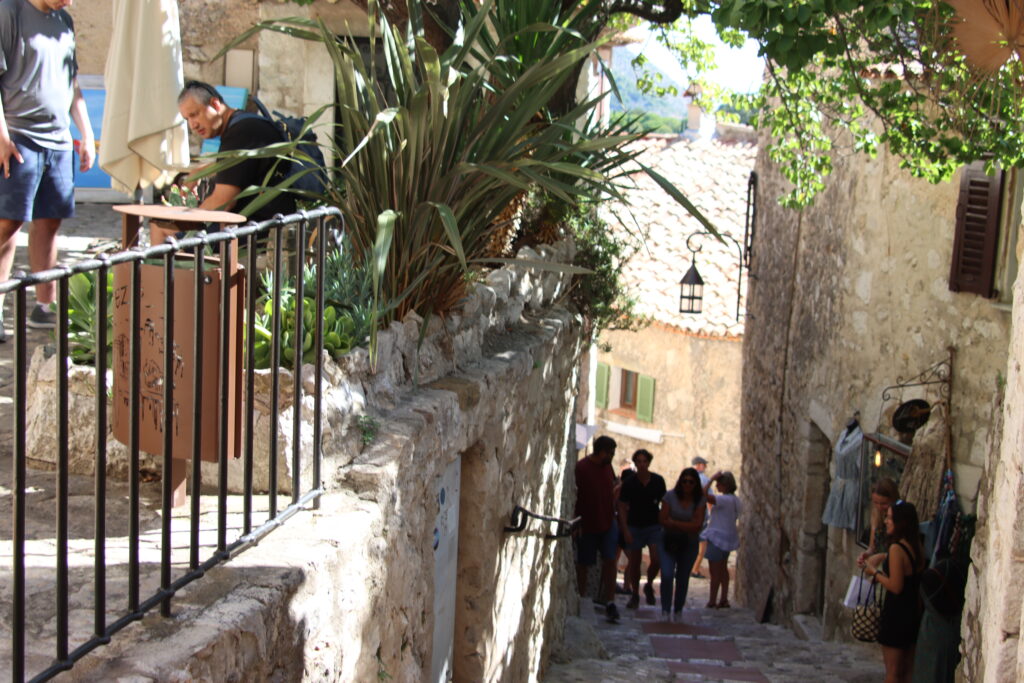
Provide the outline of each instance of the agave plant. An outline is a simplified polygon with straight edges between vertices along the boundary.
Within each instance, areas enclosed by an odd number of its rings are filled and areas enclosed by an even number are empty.
[[[370,58],[365,58],[353,41],[338,37],[319,20],[296,18],[262,22],[225,47],[225,51],[265,29],[324,44],[333,62],[339,112],[333,137],[333,157],[341,161],[325,200],[342,208],[357,257],[369,265],[375,298],[375,316],[402,316],[412,309],[424,316],[443,312],[464,296],[468,271],[485,265],[496,219],[517,195],[535,189],[569,204],[610,196],[619,198],[628,173],[637,169],[628,146],[639,134],[591,126],[600,97],[585,100],[561,113],[549,107],[559,93],[575,85],[575,75],[599,45],[580,26],[593,8],[563,15],[558,0],[534,3],[487,0],[478,7],[464,2],[462,23],[450,47],[440,54],[413,28],[422,22],[410,21],[404,32],[389,24],[372,1],[369,12]],[[254,153],[285,158],[289,152],[286,142]],[[671,195],[697,212],[669,182],[650,172]],[[377,60],[383,60],[389,82],[377,82]],[[537,20],[544,10],[553,21]],[[326,109],[310,116],[311,125]]]

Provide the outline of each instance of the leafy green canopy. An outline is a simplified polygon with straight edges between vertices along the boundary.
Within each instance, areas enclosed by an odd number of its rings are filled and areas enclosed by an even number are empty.
[[[1022,72],[1021,62],[1013,59],[992,75],[980,75],[969,67],[950,34],[953,10],[943,3],[920,0],[729,0],[714,2],[696,1],[684,3],[687,17],[709,14],[725,41],[735,44],[738,32],[756,40],[767,63],[767,79],[759,93],[746,99],[746,104],[759,110],[757,124],[773,135],[769,154],[794,186],[782,203],[791,206],[807,205],[822,188],[837,152],[854,151],[874,154],[884,142],[912,174],[936,182],[947,178],[961,165],[984,157],[1004,166],[1021,166],[1024,147],[1024,102],[1019,95]],[[692,55],[676,50],[683,64],[699,68]]]

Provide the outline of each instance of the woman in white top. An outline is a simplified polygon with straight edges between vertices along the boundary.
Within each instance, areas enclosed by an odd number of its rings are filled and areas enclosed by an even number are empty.
[[[729,579],[727,564],[730,552],[738,548],[739,542],[737,523],[741,509],[740,500],[734,495],[737,487],[735,478],[731,472],[715,472],[705,487],[705,493],[708,503],[711,507],[711,516],[707,527],[701,532],[700,537],[708,542],[706,554],[710,572],[710,598],[706,608],[730,608],[728,599]],[[717,494],[710,493],[710,487],[717,482]],[[721,600],[715,602],[721,587]]]

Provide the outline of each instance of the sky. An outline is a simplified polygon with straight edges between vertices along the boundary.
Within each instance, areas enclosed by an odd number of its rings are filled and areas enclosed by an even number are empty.
[[[737,49],[724,45],[718,38],[710,17],[702,16],[694,21],[697,33],[702,39],[718,46],[716,57],[719,68],[707,75],[708,79],[733,91],[742,93],[756,91],[760,86],[763,75],[763,60],[757,56],[758,47],[756,42],[750,40],[741,48]],[[648,58],[669,76],[685,86],[690,80],[675,58],[642,26],[629,30],[630,35],[642,41],[630,47],[630,51],[642,50]]]

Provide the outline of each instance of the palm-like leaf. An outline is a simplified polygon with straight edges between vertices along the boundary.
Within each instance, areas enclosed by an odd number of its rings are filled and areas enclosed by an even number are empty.
[[[551,114],[549,103],[566,87],[574,88],[576,74],[597,48],[597,2],[564,11],[560,0],[486,0],[478,6],[465,0],[461,30],[441,55],[411,29],[403,33],[389,24],[370,2],[370,58],[366,60],[354,42],[337,36],[322,22],[300,18],[260,23],[240,39],[260,30],[272,30],[324,44],[333,63],[338,108],[332,156],[342,162],[334,171],[334,183],[325,200],[341,207],[357,256],[370,263],[379,315],[402,315],[411,309],[425,315],[443,312],[463,296],[467,269],[487,258],[496,220],[517,195],[534,187],[569,204],[608,197],[622,199],[629,172],[640,170],[628,145],[639,136],[623,129],[594,126],[593,119],[600,98],[588,99],[562,115]],[[285,159],[295,152],[285,144],[253,153]],[[383,60],[389,83],[378,83],[376,60]]]

